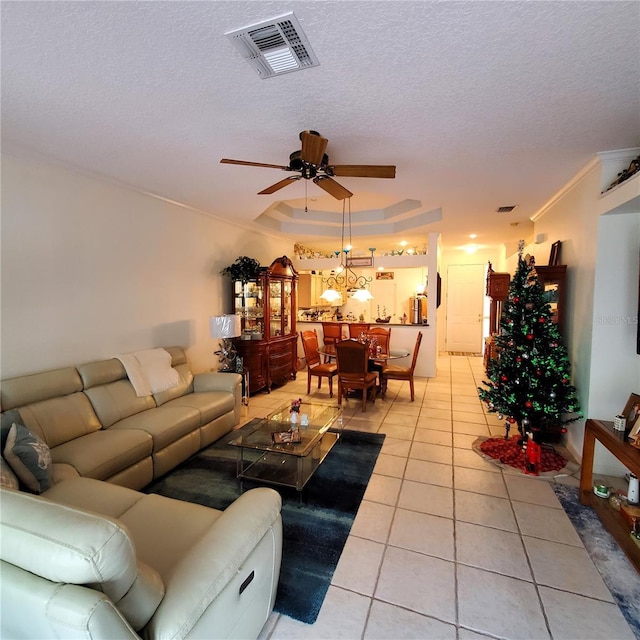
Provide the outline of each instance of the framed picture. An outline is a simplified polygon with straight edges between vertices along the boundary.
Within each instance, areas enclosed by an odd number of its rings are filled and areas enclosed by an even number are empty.
[[[346,266],[357,267],[373,267],[373,257],[369,256],[370,257],[347,257],[346,262]]]
[[[381,271],[377,272],[376,273],[376,280],[393,280],[394,278],[394,272]]]
[[[555,266],[560,264],[560,255],[561,241],[557,241],[551,245],[551,249],[548,266]]]
[[[626,419],[626,430],[629,431],[629,439],[636,439],[640,430],[640,395],[632,393],[629,397],[621,415]]]

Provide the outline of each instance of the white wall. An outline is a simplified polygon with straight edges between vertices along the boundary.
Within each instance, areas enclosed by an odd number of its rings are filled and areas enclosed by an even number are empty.
[[[540,234],[546,235],[546,242],[540,245],[528,245],[524,252],[535,256],[537,264],[547,265],[551,243],[561,240],[561,263],[567,265],[567,308],[565,340],[572,365],[573,383],[576,387],[584,416],[611,420],[623,408],[629,393],[640,388],[640,356],[636,355],[635,342],[638,296],[638,259],[640,248],[640,206],[629,213],[629,207],[622,208],[620,214],[603,216],[609,196],[600,194],[603,186],[601,165],[597,160],[590,163],[540,214],[535,221],[534,237]],[[597,446],[594,468],[596,472],[622,476],[625,470],[603,447]],[[584,420],[568,426],[567,446],[577,458],[581,459],[584,428]],[[640,176],[636,176],[624,187],[630,197],[639,191]],[[517,255],[507,261],[509,272],[515,272]],[[610,321],[601,318],[631,317],[630,323]]]
[[[54,165],[2,155],[1,374],[3,378],[89,361],[149,347],[177,345],[186,347],[195,371],[217,368],[216,341],[209,336],[208,316],[231,311],[229,280],[218,273],[241,254],[257,258],[264,266],[283,254],[293,255],[292,246],[198,212]]]

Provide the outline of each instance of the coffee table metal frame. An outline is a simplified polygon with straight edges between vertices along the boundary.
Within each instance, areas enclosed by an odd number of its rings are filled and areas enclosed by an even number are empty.
[[[306,426],[298,424],[302,442],[297,443],[273,444],[271,433],[290,430],[291,426],[289,408],[289,402],[256,423],[255,429],[230,441],[229,444],[238,448],[237,469],[237,478],[293,488],[300,492],[340,438],[342,410],[336,405],[302,402],[299,418],[306,413],[310,423]]]

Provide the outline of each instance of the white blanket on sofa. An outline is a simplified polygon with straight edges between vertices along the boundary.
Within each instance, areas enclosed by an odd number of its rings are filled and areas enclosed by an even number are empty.
[[[178,372],[171,367],[172,360],[171,355],[164,349],[159,348],[138,351],[128,354],[115,355],[120,360],[124,367],[128,377],[136,392],[137,396],[147,396],[178,386],[180,379]]]

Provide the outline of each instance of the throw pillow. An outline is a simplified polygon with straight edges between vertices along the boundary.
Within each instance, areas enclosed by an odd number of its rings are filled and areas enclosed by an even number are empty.
[[[20,481],[30,490],[35,493],[41,493],[50,487],[53,482],[53,467],[49,447],[37,436],[31,432],[23,425],[14,423],[10,429],[3,453],[6,460]]]
[[[11,469],[10,467],[3,457],[0,457],[0,487],[7,489],[15,490],[19,490],[19,483],[18,479]]]
[[[19,424],[23,423],[22,417],[17,409],[13,409],[3,412],[0,416],[0,452],[4,450],[9,431],[11,427],[14,423]]]

